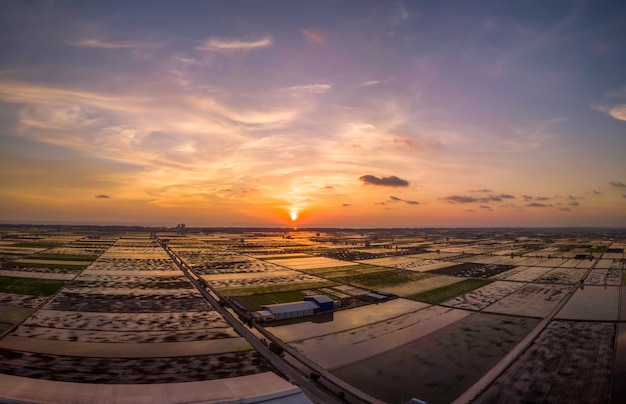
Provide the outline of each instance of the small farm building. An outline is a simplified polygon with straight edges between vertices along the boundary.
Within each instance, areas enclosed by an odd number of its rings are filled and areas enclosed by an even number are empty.
[[[319,306],[315,303],[311,301],[304,301],[300,302],[297,302],[267,305],[262,306],[263,309],[272,313],[275,320],[281,320],[312,315]]]
[[[315,303],[319,307],[314,310],[314,314],[331,311],[334,309],[334,304],[333,300],[329,297],[325,295],[316,295],[314,296],[310,296],[304,297],[304,301],[310,301]]]

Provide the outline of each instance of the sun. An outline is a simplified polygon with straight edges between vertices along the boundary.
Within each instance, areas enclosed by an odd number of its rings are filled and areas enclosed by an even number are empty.
[[[290,213],[290,217],[292,221],[296,221],[298,218],[298,213],[295,211],[291,211]]]

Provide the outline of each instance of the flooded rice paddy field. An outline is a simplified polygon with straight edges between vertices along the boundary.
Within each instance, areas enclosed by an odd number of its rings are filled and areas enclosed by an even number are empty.
[[[611,379],[615,334],[615,324],[599,322],[552,321],[533,343],[478,399],[478,403],[526,402],[545,402],[549,403],[568,402],[603,403],[609,402],[611,397]]]
[[[497,281],[442,303],[447,306],[471,310],[481,310],[489,306],[499,300],[513,293],[523,286],[523,284],[515,282]]]
[[[519,346],[521,356],[476,398],[479,402],[568,401],[577,395],[562,392],[569,379],[578,395],[588,401],[605,401],[626,396],[618,381],[626,372],[626,332],[621,322],[626,320],[626,298],[623,294],[624,244],[598,234],[598,240],[589,240],[578,235],[509,235],[505,232],[425,233],[418,231],[395,234],[388,232],[256,232],[168,233],[158,234],[179,258],[219,292],[255,311],[264,303],[302,300],[305,295],[326,294],[337,302],[334,314],[265,325],[268,331],[343,380],[388,403],[416,397],[431,402],[451,402],[482,377],[534,330],[536,336]],[[118,383],[153,383],[204,380],[258,373],[270,369],[201,295],[157,241],[146,232],[109,235],[101,240],[69,235],[34,238],[28,242],[0,240],[0,249],[11,249],[11,257],[0,270],[1,279],[25,278],[0,285],[0,373],[73,382]],[[366,298],[372,292],[392,293],[391,299]],[[122,358],[129,346],[144,357]],[[369,237],[377,239],[370,249],[364,246]],[[426,292],[433,299],[417,301]],[[595,356],[597,361],[577,366]],[[71,347],[79,356],[63,351]]]
[[[171,357],[161,358],[97,358],[55,355],[13,351],[0,348],[0,373],[24,377],[78,383],[125,384],[167,383],[220,379],[254,374],[271,370],[264,359],[254,351],[224,353],[213,355]]]
[[[534,319],[475,313],[417,339],[377,356],[333,370],[333,373],[364,391],[389,403],[396,402],[412,397],[416,397],[429,402],[451,402],[473,384],[515,346],[539,321]]]
[[[147,236],[127,238],[123,236],[96,250],[89,244],[84,254],[73,251],[81,247],[57,247],[49,255],[47,251],[37,253],[40,257],[63,264],[62,254],[74,253],[70,258],[77,261],[81,257],[92,257],[95,251],[100,255],[85,268],[73,272],[71,278],[60,289],[46,296],[17,295],[13,293],[0,293],[0,299],[21,307],[41,307],[41,309],[14,322],[0,341],[0,350],[5,359],[0,366],[0,371],[7,374],[75,382],[118,383],[148,383],[205,380],[246,375],[266,371],[268,366],[200,294],[157,242]],[[154,358],[119,359],[115,356],[132,354]],[[39,268],[29,268],[25,273],[40,276]],[[181,356],[177,358],[162,358],[158,356]],[[67,368],[73,366],[78,367],[71,371]]]

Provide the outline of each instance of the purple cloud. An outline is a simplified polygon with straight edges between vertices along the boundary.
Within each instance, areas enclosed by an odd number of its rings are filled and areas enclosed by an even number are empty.
[[[396,176],[392,176],[379,178],[373,175],[364,175],[358,178],[366,184],[374,185],[379,186],[402,187],[409,186],[409,182]]]

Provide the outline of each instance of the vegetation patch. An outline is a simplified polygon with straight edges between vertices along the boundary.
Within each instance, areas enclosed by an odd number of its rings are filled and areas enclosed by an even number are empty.
[[[35,310],[30,308],[0,305],[0,336],[30,316]]]
[[[331,278],[333,280],[338,282],[356,285],[368,288],[377,288],[394,286],[412,281],[423,279],[428,277],[430,275],[415,272],[393,269],[382,270],[372,272],[360,273],[340,276]]]
[[[65,285],[66,281],[58,280],[43,279],[16,277],[0,276],[0,292],[9,293],[32,295],[48,296],[53,294]]]
[[[338,283],[327,281],[320,281],[322,282],[281,284],[266,286],[261,286],[246,288],[238,288],[224,289],[220,290],[220,293],[225,296],[239,296],[259,294],[293,291],[298,290],[315,289],[325,287],[334,286]]]
[[[415,300],[432,304],[438,304],[463,294],[491,283],[493,281],[487,280],[469,279],[461,282],[424,292],[413,295],[407,296],[408,299]]]

